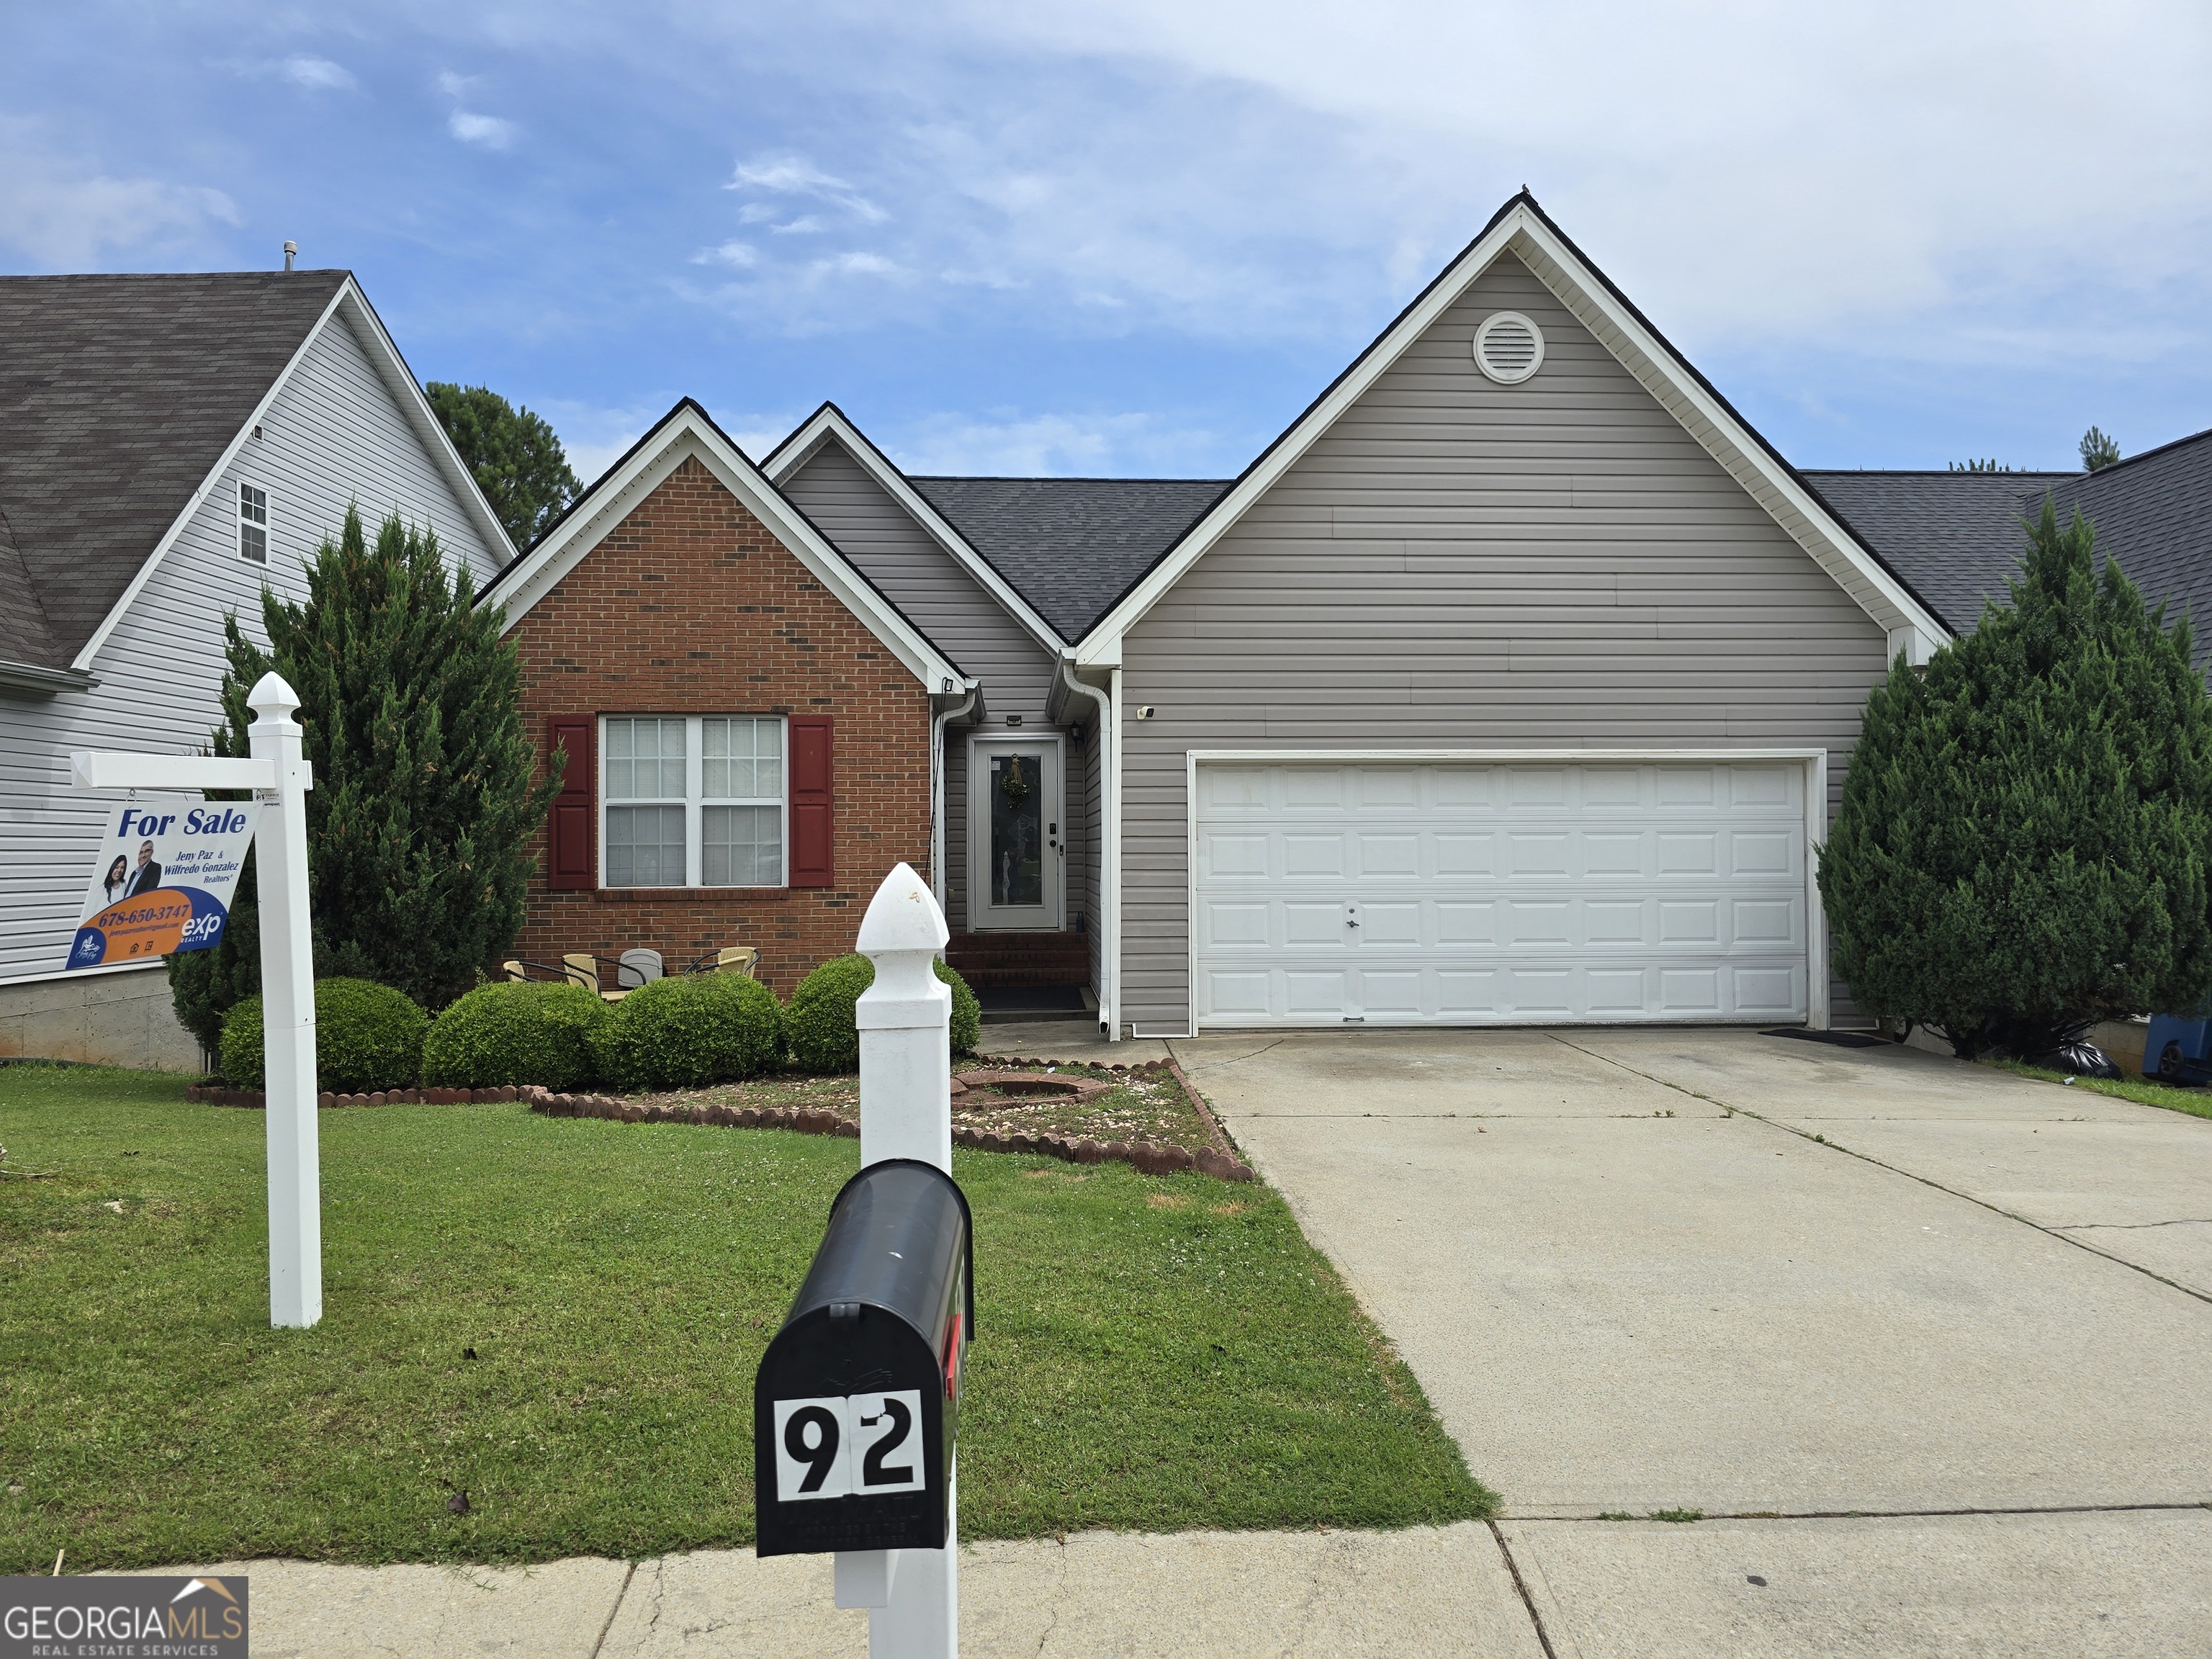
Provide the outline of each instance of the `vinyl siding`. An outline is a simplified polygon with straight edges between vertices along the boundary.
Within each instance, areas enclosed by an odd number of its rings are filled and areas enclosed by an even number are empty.
[[[1186,752],[1194,749],[1826,747],[1833,805],[1866,695],[1885,670],[1885,634],[1516,258],[1495,264],[1129,632],[1123,645],[1123,704],[1154,704],[1156,718],[1124,725],[1123,1018],[1147,1030],[1183,1030],[1188,1019]],[[1483,377],[1470,357],[1474,327],[1501,308],[1529,314],[1547,337],[1544,368],[1522,386],[1501,387]]]
[[[1043,725],[1047,699],[1056,669],[1055,659],[832,438],[780,486],[783,491],[901,611],[965,672],[982,682],[983,731],[1005,728],[1007,715],[1021,715],[1025,729]],[[965,932],[968,925],[968,730],[957,728],[947,732],[946,908],[950,927]]]
[[[67,757],[71,749],[98,748],[175,753],[203,750],[219,720],[224,612],[235,611],[250,635],[261,641],[259,593],[264,581],[286,599],[305,599],[304,564],[325,535],[337,533],[349,502],[357,501],[369,532],[391,510],[435,530],[449,556],[466,563],[472,583],[485,581],[510,552],[486,546],[343,316],[333,316],[311,342],[283,392],[234,464],[213,486],[90,665],[102,683],[92,691],[37,699],[0,696],[0,982],[58,973],[66,953],[110,797],[71,789]],[[240,481],[268,491],[270,552],[266,568],[240,560],[236,550],[234,501]]]

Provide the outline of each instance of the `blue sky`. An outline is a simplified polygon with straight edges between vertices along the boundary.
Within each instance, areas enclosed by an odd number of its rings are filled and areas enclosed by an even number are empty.
[[[2212,10],[2186,3],[1634,5],[1131,0],[721,5],[83,3],[0,17],[0,269],[23,271],[270,267],[289,236],[308,264],[352,267],[421,377],[487,383],[552,419],[587,477],[682,394],[696,396],[756,453],[830,396],[913,471],[1220,475],[1240,470],[1522,183],[1788,456],[1804,466],[1936,466],[1969,456],[2063,467],[2093,420],[2135,453],[2212,422]]]

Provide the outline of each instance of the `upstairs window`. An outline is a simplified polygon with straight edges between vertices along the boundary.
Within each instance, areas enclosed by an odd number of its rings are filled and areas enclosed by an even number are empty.
[[[603,884],[608,887],[772,887],[786,885],[785,722],[777,717],[715,716],[607,716],[602,728]]]
[[[247,483],[240,483],[237,509],[239,555],[243,558],[265,566],[268,557],[268,500],[266,491]]]

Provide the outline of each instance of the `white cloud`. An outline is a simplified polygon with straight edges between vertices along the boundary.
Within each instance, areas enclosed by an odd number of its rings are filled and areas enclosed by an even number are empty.
[[[691,262],[695,264],[717,264],[737,269],[749,269],[757,264],[759,258],[758,252],[750,245],[732,240],[693,254]]]
[[[235,203],[221,190],[143,177],[117,177],[100,172],[94,162],[52,154],[32,123],[0,118],[0,244],[11,246],[36,264],[55,270],[92,270],[114,256],[188,249],[209,244],[216,226],[238,227],[242,220]]]
[[[659,422],[677,402],[678,394],[671,392],[659,404],[600,408],[573,401],[554,399],[533,405],[559,433],[569,465],[586,486],[592,484]],[[710,409],[708,413],[747,455],[757,461],[766,456],[804,417],[803,414],[775,411],[740,411],[726,417]]]
[[[997,418],[950,413],[927,417],[894,440],[871,430],[902,471],[919,475],[992,475],[1020,477],[1172,476],[1189,474],[1191,456],[1212,453],[1218,446],[1218,434],[1174,427],[1146,413],[1020,415],[1008,411]]]
[[[726,189],[762,191],[775,194],[806,196],[829,203],[867,222],[883,222],[890,216],[844,180],[821,171],[802,157],[787,154],[738,162]],[[750,204],[748,213],[765,204]]]
[[[343,66],[328,59],[307,56],[295,56],[283,60],[277,69],[280,76],[297,86],[311,90],[354,90],[357,84],[355,76]]]
[[[784,223],[769,226],[772,234],[809,234],[820,233],[824,228],[822,220],[809,214]]]
[[[456,139],[495,150],[505,150],[510,148],[519,131],[514,124],[503,118],[465,111],[455,111],[449,118],[449,131]]]
[[[850,252],[816,262],[813,268],[818,270],[842,275],[897,276],[906,274],[902,267],[879,254],[866,252]]]
[[[438,77],[438,87],[449,98],[459,100],[465,97],[471,88],[481,83],[483,76],[465,76],[451,71],[442,71]]]

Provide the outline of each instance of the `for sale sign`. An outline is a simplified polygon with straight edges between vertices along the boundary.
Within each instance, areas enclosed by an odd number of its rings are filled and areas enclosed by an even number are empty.
[[[77,969],[211,948],[222,939],[231,901],[261,810],[258,803],[179,800],[149,805],[135,801],[112,810],[103,845],[93,871],[66,967]]]

